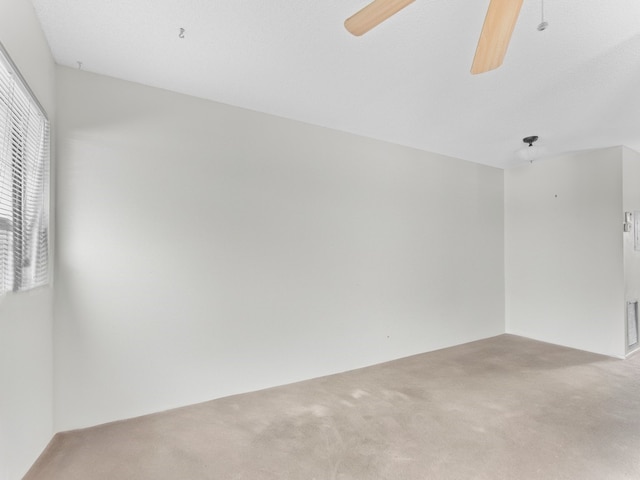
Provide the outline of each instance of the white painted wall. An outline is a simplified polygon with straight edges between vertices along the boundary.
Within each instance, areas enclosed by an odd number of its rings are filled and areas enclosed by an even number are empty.
[[[506,328],[507,332],[562,345],[614,356],[624,356],[624,289],[622,223],[623,215],[622,192],[622,150],[620,146],[607,149],[574,153],[546,159],[505,171],[505,236]]]
[[[623,209],[625,212],[640,213],[640,153],[634,151],[624,146],[622,150],[623,164]],[[631,302],[640,300],[640,251],[635,250],[634,237],[634,232],[624,233],[624,264],[625,286],[625,301]]]
[[[61,430],[114,420],[232,394],[323,375],[504,333],[503,174],[500,170],[66,68],[58,68],[59,139],[58,260],[56,291],[55,407],[56,429]]]
[[[50,288],[41,288],[33,291],[16,295],[9,294],[0,299],[0,479],[11,480],[21,478],[51,438],[53,425],[52,412],[52,294]],[[0,5],[0,39],[50,117],[54,117],[54,86],[55,66],[47,44],[29,0],[1,0]]]

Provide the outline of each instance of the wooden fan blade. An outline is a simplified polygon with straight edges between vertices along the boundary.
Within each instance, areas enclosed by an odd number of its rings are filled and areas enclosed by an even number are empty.
[[[471,71],[472,75],[486,72],[494,69],[498,67],[502,64],[516,23],[524,0],[491,0],[488,8],[483,27],[477,47]]]
[[[346,29],[355,36],[360,36],[367,32],[411,3],[416,0],[375,0],[347,19],[344,23]]]

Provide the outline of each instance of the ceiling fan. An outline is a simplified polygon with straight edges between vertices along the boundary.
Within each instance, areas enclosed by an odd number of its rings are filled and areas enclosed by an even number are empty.
[[[524,0],[491,0],[489,5],[471,69],[472,74],[483,73],[498,68],[503,62],[522,4]],[[374,0],[345,21],[345,27],[352,34],[358,36],[362,35],[416,0]]]

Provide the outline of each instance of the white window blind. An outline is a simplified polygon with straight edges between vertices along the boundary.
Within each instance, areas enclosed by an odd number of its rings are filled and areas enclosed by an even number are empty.
[[[45,113],[37,101],[1,44],[0,47],[0,294],[30,289],[48,283],[49,262],[48,257],[49,216],[48,212],[49,182],[49,123]]]

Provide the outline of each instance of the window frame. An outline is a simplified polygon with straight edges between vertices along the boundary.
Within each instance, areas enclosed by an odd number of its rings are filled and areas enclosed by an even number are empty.
[[[42,129],[38,136],[38,144],[43,148],[42,159],[42,197],[38,202],[41,206],[40,214],[44,216],[44,230],[45,270],[42,281],[35,270],[30,275],[29,284],[25,285],[24,276],[26,267],[39,268],[39,263],[34,266],[25,262],[29,260],[33,263],[40,259],[38,245],[33,243],[26,245],[23,239],[29,222],[25,217],[28,198],[33,192],[27,192],[28,184],[28,158],[26,151],[29,141],[25,132],[19,129],[25,126],[24,119],[20,120],[11,106],[13,102],[7,103],[7,122],[0,134],[12,139],[24,137],[24,142],[11,141],[10,146],[4,145],[9,153],[6,164],[10,164],[11,192],[5,192],[12,197],[11,208],[11,217],[7,217],[0,212],[0,231],[7,232],[6,239],[0,239],[9,243],[9,236],[13,239],[11,247],[6,246],[8,252],[6,266],[4,261],[0,267],[2,276],[0,288],[0,295],[12,292],[24,291],[50,284],[51,278],[51,249],[50,245],[51,231],[50,211],[51,173],[51,125],[46,111],[12,59],[4,46],[0,41],[0,63],[8,72],[11,78],[10,88],[20,89],[29,102],[30,107],[35,108],[43,120]],[[40,240],[41,230],[29,232],[37,237],[36,242]],[[30,255],[23,250],[36,246]],[[17,187],[21,182],[16,181],[19,175],[22,181],[22,189]],[[34,222],[32,227],[41,227],[40,222]]]

